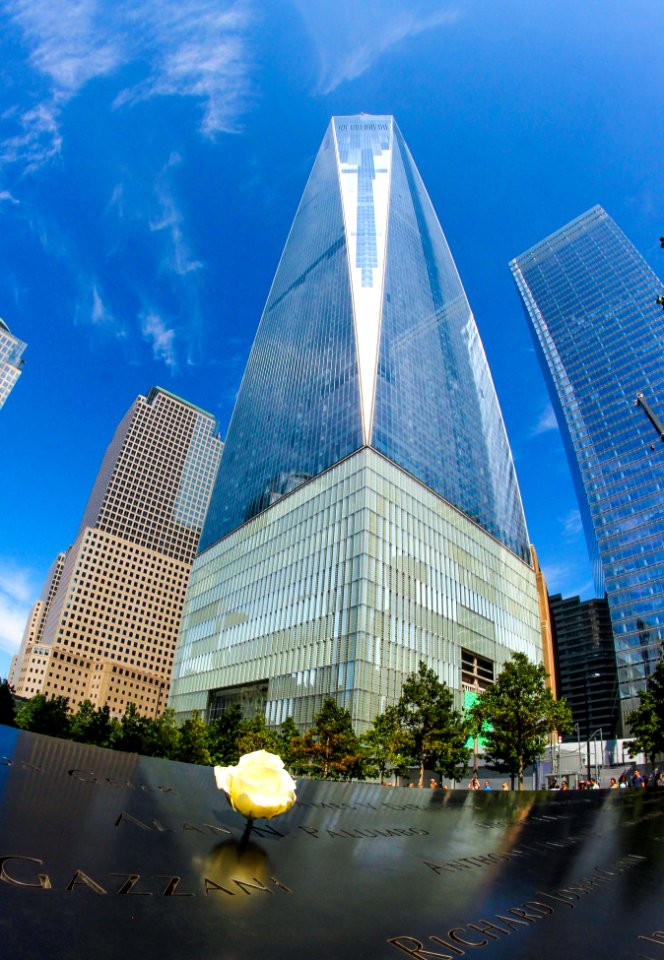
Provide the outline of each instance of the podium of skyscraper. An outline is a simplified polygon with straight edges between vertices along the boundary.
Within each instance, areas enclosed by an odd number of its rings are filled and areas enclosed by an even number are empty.
[[[433,207],[400,132],[390,116],[334,117],[318,154],[283,251],[240,388],[187,597],[170,701],[180,716],[197,709],[212,717],[233,702],[264,711],[271,725],[292,716],[298,724],[308,724],[326,696],[348,708],[359,730],[399,695],[403,679],[423,660],[458,693],[484,685],[515,649],[541,660],[537,596],[525,523],[511,455],[488,366],[471,311]]]
[[[655,298],[662,292],[662,283],[605,211],[597,205],[512,261],[510,265],[529,318],[545,372],[573,474],[593,566],[597,595],[607,594],[612,621],[623,713],[636,704],[635,696],[658,660],[664,632],[664,447],[652,422],[636,401],[640,393],[656,420],[664,417],[664,315]]]
[[[143,714],[153,717],[165,709],[185,593],[221,453],[214,417],[157,386],[146,395],[138,397],[120,423],[104,457],[73,545],[54,562],[41,595],[29,618],[18,657],[9,676],[19,696],[67,696],[72,707],[87,699],[97,707],[108,705],[113,716],[121,716],[130,702]]]

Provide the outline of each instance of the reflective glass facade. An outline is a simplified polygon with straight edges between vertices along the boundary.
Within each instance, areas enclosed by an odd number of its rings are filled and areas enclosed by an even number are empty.
[[[560,696],[564,698],[572,713],[573,721],[579,729],[568,732],[567,740],[589,740],[600,729],[603,738],[612,739],[619,730],[619,708],[615,651],[609,610],[606,598],[581,601],[579,597],[564,598],[559,594],[548,597],[555,650],[556,669]]]
[[[22,372],[23,361],[22,354],[27,345],[12,335],[6,323],[0,318],[0,408],[2,407]]]
[[[185,604],[182,630],[176,654],[170,703],[181,717],[196,709],[205,714],[219,696],[266,686],[265,707],[268,723],[277,724],[290,715],[301,725],[310,724],[324,697],[331,696],[351,711],[356,730],[364,729],[386,705],[399,697],[403,680],[423,658],[456,693],[458,707],[462,704],[462,650],[469,651],[493,663],[496,674],[515,649],[541,661],[541,647],[538,600],[531,568],[462,513],[377,452],[366,447],[298,489],[202,553],[195,562]]]
[[[491,376],[477,328],[450,252],[427,193],[399,131],[395,127],[383,308],[372,445],[455,505],[527,561],[530,556],[525,524],[512,458]]]
[[[636,395],[641,392],[655,415],[664,420],[664,314],[655,301],[662,288],[661,282],[603,209],[598,205],[510,263],[511,268],[533,329],[575,479],[595,576],[596,590],[601,596],[606,590],[612,620],[623,711],[634,705],[634,697],[658,658],[660,641],[664,638],[664,448],[643,409],[635,404]]]
[[[319,473],[362,445],[359,372],[356,354],[347,249],[338,180],[335,141],[330,128],[322,144],[289,235],[255,339],[226,438],[223,458],[201,539],[202,550],[256,514],[303,481]]]
[[[538,602],[524,518],[510,452],[492,381],[472,314],[430,200],[392,117],[361,116],[333,118],[317,157],[291,229],[259,327],[233,413],[192,579],[177,654],[170,702],[181,717],[197,709],[211,716],[232,702],[263,710],[273,725],[292,715],[300,726],[309,724],[327,695],[348,706],[359,729],[399,696],[404,678],[424,659],[462,698],[461,651],[499,667],[514,649],[541,660]]]
[[[300,484],[365,444],[374,447],[467,514],[526,561],[531,555],[512,459],[490,373],[472,313],[433,207],[405,144],[391,117],[335,117],[326,133],[297,212],[260,323],[228,431],[221,466],[201,542],[203,550]]]

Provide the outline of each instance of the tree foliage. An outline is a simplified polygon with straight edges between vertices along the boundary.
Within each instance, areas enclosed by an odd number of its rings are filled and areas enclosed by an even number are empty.
[[[263,714],[256,714],[254,718],[241,720],[237,742],[238,751],[241,756],[245,754],[260,750],[264,750],[280,755],[281,740],[279,732],[268,727]]]
[[[70,738],[75,741],[106,747],[110,745],[113,729],[109,707],[95,708],[91,701],[85,700],[80,704],[75,712],[70,717]]]
[[[313,727],[306,731],[303,737],[295,740],[293,744],[294,765],[297,772],[319,779],[363,779],[363,755],[360,743],[353,730],[350,711],[339,706],[333,698],[324,699],[320,712],[315,715]]]
[[[190,763],[204,765],[211,765],[210,742],[209,727],[200,716],[198,711],[194,711],[191,717],[182,722],[174,759]]]
[[[404,776],[412,762],[413,739],[409,732],[401,725],[396,706],[391,706],[375,718],[372,727],[362,735],[361,741],[366,750],[365,771],[368,776],[379,777],[381,785],[385,783],[385,779],[388,772]]]
[[[493,685],[480,695],[470,711],[476,732],[481,733],[485,746],[485,762],[489,768],[517,779],[520,791],[523,787],[524,768],[539,759],[544,753],[548,737],[554,730],[565,734],[572,726],[571,713],[564,700],[557,701],[545,684],[547,676],[544,665],[532,663],[523,653],[513,653]]]
[[[292,770],[295,758],[294,746],[296,741],[299,741],[300,736],[298,728],[293,718],[289,716],[281,724],[279,730],[279,749],[276,751],[282,759],[286,767]]]
[[[634,738],[629,748],[631,757],[643,752],[654,766],[658,755],[664,754],[664,644],[660,660],[654,672],[648,679],[646,689],[639,692],[639,706],[629,713],[626,718],[626,723],[631,733]]]
[[[13,690],[7,679],[0,680],[0,724],[15,727],[16,725],[16,713]]]
[[[452,691],[424,662],[420,662],[418,670],[408,676],[404,682],[401,696],[395,707],[396,715],[403,734],[403,748],[408,754],[411,762],[419,767],[419,785],[423,787],[424,773],[427,765],[451,779],[461,779],[466,773],[470,752],[466,745],[469,734],[469,727],[461,712],[455,709]]]
[[[146,755],[174,760],[178,752],[180,737],[180,729],[175,718],[175,711],[170,708],[150,722],[148,739],[146,746],[148,751]]]
[[[21,706],[16,715],[16,724],[22,729],[33,732],[68,739],[71,731],[69,704],[68,698],[60,696],[53,696],[49,698],[40,693]]]
[[[113,723],[113,731],[111,737],[111,746],[115,749],[148,756],[152,721],[148,718],[140,714],[134,703],[128,703],[121,721]]]
[[[210,745],[211,761],[213,765],[229,766],[237,763],[240,755],[237,744],[242,720],[242,712],[239,704],[232,704],[210,723]]]

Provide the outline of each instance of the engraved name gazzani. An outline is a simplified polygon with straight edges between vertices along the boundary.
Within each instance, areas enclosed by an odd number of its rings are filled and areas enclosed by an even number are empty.
[[[101,876],[89,871],[77,868],[62,881],[52,879],[41,858],[13,854],[0,857],[0,881],[15,888],[37,891],[52,891],[56,888],[72,895],[75,891],[104,895],[162,896],[166,897],[227,896],[282,893],[291,895],[293,890],[274,876],[265,879],[225,876],[222,881],[205,876],[185,881],[182,876],[175,874],[145,874],[129,871],[114,871]]]

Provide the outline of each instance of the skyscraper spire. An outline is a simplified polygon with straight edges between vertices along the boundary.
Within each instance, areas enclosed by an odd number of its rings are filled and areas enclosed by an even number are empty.
[[[296,487],[363,446],[374,447],[469,516],[523,558],[529,560],[529,544],[513,463],[496,395],[476,325],[443,233],[413,160],[391,116],[334,117],[321,146],[291,228],[252,349],[226,439],[224,455],[200,547],[204,549]]]

